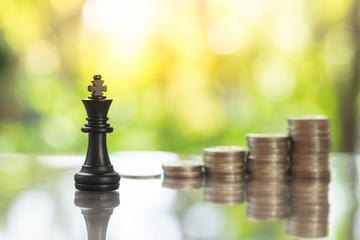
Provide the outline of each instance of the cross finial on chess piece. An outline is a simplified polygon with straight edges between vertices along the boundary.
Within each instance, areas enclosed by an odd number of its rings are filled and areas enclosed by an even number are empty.
[[[103,92],[106,92],[107,90],[107,85],[103,85],[105,81],[101,80],[101,75],[97,74],[93,76],[93,80],[91,80],[92,85],[88,85],[88,91],[91,92],[91,97],[89,98],[105,98],[107,97],[103,96]]]

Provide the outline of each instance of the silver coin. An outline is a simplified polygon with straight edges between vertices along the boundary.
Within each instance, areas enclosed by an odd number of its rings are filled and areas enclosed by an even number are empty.
[[[204,152],[207,153],[240,153],[245,152],[245,148],[238,146],[212,146],[214,147],[209,147],[204,149]]]
[[[206,172],[206,176],[212,179],[216,179],[225,180],[235,181],[236,180],[240,181],[244,180],[245,176],[245,171],[243,172],[234,174],[230,174],[216,173]]]
[[[291,156],[291,160],[294,161],[318,161],[316,162],[323,161],[328,161],[329,159],[329,153],[315,154],[300,154],[292,153]]]
[[[208,175],[221,174],[225,175],[228,174],[232,175],[243,174],[245,173],[245,165],[244,167],[238,168],[228,169],[230,168],[210,168],[206,167],[205,170],[206,174]]]
[[[161,173],[156,173],[150,174],[152,173],[145,174],[147,173],[141,174],[125,174],[121,173],[119,174],[122,178],[137,179],[154,179],[159,178],[161,177]]]
[[[287,119],[289,124],[296,123],[294,124],[299,123],[305,124],[312,123],[319,123],[328,124],[330,123],[330,119],[328,116],[320,115],[307,115],[309,116],[292,117],[288,117]]]
[[[284,180],[288,179],[288,175],[284,173],[278,174],[269,174],[271,175],[263,174],[258,174],[255,172],[250,173],[249,172],[248,177],[249,179],[258,180]]]
[[[247,134],[246,137],[248,142],[261,143],[283,143],[288,141],[288,136],[287,134],[279,133],[249,133],[251,134]]]
[[[190,160],[185,160],[181,161],[174,161],[166,162],[162,163],[162,168],[167,171],[201,171],[201,170],[203,166],[201,162],[194,161]]]
[[[249,151],[249,155],[287,155],[289,154],[289,150],[287,149],[252,149]]]
[[[255,149],[259,148],[264,149],[288,149],[290,141],[278,143],[257,143],[250,141],[248,141],[247,144],[249,149]]]
[[[249,162],[249,160],[262,161],[280,162],[287,162],[289,158],[289,155],[258,155],[260,154],[254,155],[252,154],[247,156]]]
[[[208,188],[225,189],[223,190],[229,189],[230,192],[230,189],[244,189],[246,183],[244,180],[245,178],[243,177],[240,181],[235,179],[236,180],[224,180],[218,179],[206,178],[205,184],[205,188],[210,187]]]
[[[196,189],[202,187],[203,182],[203,178],[202,177],[198,178],[180,178],[164,177],[162,185],[162,187],[177,190],[191,190]]]
[[[227,172],[238,171],[243,171],[245,168],[245,164],[221,164],[211,163],[207,162],[206,164],[205,162],[205,168],[206,170],[215,171]]]
[[[225,199],[221,197],[215,197],[207,195],[203,197],[205,202],[209,202],[213,204],[219,205],[232,206],[242,204],[244,201],[245,200],[244,197],[240,198],[235,198]]]
[[[272,208],[254,207],[250,205],[248,205],[246,209],[246,217],[248,220],[255,221],[278,221],[284,219],[288,216],[287,206],[285,205],[282,206],[276,209]]]
[[[168,177],[181,178],[196,178],[204,176],[202,171],[173,171],[165,170],[164,173],[164,175]]]
[[[316,172],[310,172],[302,171],[304,172],[296,171],[291,170],[290,173],[291,177],[297,178],[314,179],[330,179],[331,175],[330,176],[330,171]]]
[[[213,156],[208,156],[204,155],[203,158],[203,162],[205,163],[209,162],[210,163],[218,163],[216,162],[222,163],[220,162],[232,164],[233,163],[240,163],[244,164],[245,154],[241,154],[243,155],[233,156],[217,156],[211,155]]]

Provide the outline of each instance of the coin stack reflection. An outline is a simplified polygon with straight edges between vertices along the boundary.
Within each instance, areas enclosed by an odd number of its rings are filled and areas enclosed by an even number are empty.
[[[291,201],[290,216],[288,220],[286,230],[288,235],[303,238],[322,238],[327,236],[328,216],[329,211],[328,194],[328,187],[329,181],[305,179],[293,179],[291,183]]]
[[[243,203],[245,198],[245,180],[222,180],[210,178],[206,178],[203,195],[204,201],[216,204],[223,205],[237,205]]]
[[[254,134],[247,134],[247,142],[249,150],[248,156],[247,167],[249,173],[249,177],[253,179],[286,179],[288,171],[288,136],[285,134],[279,134],[275,133],[271,134]]]
[[[179,178],[167,177],[165,176],[163,180],[162,187],[175,190],[182,190],[187,191],[197,189],[202,187],[203,182],[203,178],[200,177],[196,178]]]
[[[237,146],[216,146],[214,147],[205,148],[203,158],[204,163],[207,177],[222,180],[229,180],[233,181],[237,180],[241,180],[244,178],[245,170],[245,149],[241,147]]]
[[[288,216],[288,210],[289,196],[288,183],[286,180],[274,181],[270,181],[249,179],[248,183],[246,187],[247,198],[247,202],[246,217],[251,220],[258,221],[276,221],[284,219]]]
[[[291,176],[298,178],[307,178],[320,179],[324,178],[328,179],[330,176],[330,172],[328,166],[329,153],[330,153],[332,147],[331,138],[331,130],[330,119],[325,116],[309,116],[305,117],[292,117],[288,118],[288,124],[289,134],[291,141]]]

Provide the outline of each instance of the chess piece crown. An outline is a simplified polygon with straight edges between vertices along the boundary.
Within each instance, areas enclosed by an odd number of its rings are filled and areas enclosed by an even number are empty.
[[[93,76],[93,80],[91,80],[92,85],[88,85],[88,91],[91,92],[91,96],[89,98],[95,99],[97,98],[104,99],[107,97],[103,95],[103,92],[107,92],[107,85],[104,85],[104,80],[100,79],[103,77],[99,74],[97,74]]]

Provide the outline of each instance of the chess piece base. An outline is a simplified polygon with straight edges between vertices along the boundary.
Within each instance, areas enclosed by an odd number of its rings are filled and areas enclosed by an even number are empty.
[[[120,177],[118,173],[114,171],[112,166],[100,167],[102,168],[96,167],[92,167],[83,165],[81,171],[75,174],[75,185],[76,189],[86,191],[107,191],[118,190],[119,186]],[[100,169],[100,174],[99,172]]]
[[[98,192],[106,191],[110,191],[117,190],[119,187],[119,183],[111,185],[95,185],[85,184],[75,183],[75,185],[76,189],[84,191],[100,191]]]

